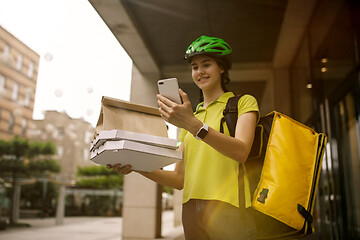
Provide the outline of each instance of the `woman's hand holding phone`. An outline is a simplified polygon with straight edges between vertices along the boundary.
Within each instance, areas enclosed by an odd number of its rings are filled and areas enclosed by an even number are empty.
[[[197,132],[197,131],[202,125],[201,121],[196,118],[193,113],[191,103],[186,93],[179,89],[178,91],[180,95],[183,102],[182,104],[178,104],[159,94],[157,95],[160,115],[166,121],[180,128],[183,128],[193,134]]]

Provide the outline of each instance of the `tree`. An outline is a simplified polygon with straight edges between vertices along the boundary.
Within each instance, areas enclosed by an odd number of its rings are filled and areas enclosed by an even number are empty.
[[[114,196],[108,196],[88,195],[84,198],[84,202],[82,204],[82,214],[87,214],[96,216],[101,215],[106,216],[104,215],[110,214],[121,215],[121,208],[122,204],[118,200],[116,192],[120,192],[123,185],[123,175],[116,172],[108,169],[104,166],[91,166],[89,167],[78,167],[77,175],[77,179],[75,187],[79,188],[94,189],[101,189],[114,190]]]
[[[116,173],[118,172],[111,171],[104,166],[92,166],[88,167],[78,167],[77,175],[79,178],[76,183],[76,187],[88,188],[105,189],[113,189],[118,188],[123,186],[123,175]]]
[[[54,144],[50,142],[31,142],[27,139],[16,136],[12,139],[7,141],[5,140],[0,140],[0,177],[11,179],[12,183],[11,188],[11,198],[12,196],[10,215],[10,223],[12,224],[16,223],[17,219],[16,212],[18,208],[18,201],[20,192],[16,190],[19,176],[28,177],[36,175],[46,171],[58,172],[61,169],[55,163],[49,160],[45,159],[56,152],[56,148]]]

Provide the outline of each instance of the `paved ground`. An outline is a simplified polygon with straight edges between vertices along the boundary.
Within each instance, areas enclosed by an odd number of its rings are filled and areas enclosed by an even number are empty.
[[[64,224],[59,226],[55,225],[55,218],[35,219],[20,219],[20,222],[25,223],[29,223],[32,227],[25,227],[9,228],[4,231],[0,231],[0,239],[3,240],[70,240],[120,240],[122,235],[122,218],[118,217],[66,217],[64,220]],[[173,211],[166,211],[163,213],[162,236],[161,240],[168,239],[184,240],[182,227],[173,227]]]

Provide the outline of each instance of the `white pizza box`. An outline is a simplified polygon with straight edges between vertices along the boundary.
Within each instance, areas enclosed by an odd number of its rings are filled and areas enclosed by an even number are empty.
[[[91,145],[90,150],[91,151],[95,148],[97,148],[103,144],[107,141],[112,140],[110,141],[119,140],[128,140],[152,145],[162,147],[173,149],[177,149],[177,146],[178,140],[174,139],[146,134],[133,132],[129,131],[121,130],[114,129],[116,130],[108,130],[100,131],[99,133],[93,141]]]
[[[165,147],[161,147],[137,142],[126,140],[119,140],[115,141],[106,141],[101,145],[97,148],[94,148],[91,153],[90,159],[94,162],[101,165],[105,165],[109,164],[111,165],[120,164],[124,166],[130,164],[133,170],[138,170],[142,171],[149,172],[153,171],[177,162],[182,160],[182,152],[174,149],[170,149]]]

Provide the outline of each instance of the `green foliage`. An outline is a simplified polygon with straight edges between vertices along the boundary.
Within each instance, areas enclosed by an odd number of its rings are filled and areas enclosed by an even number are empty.
[[[163,186],[163,192],[165,192],[172,195],[174,190],[173,189],[173,188],[167,186]]]
[[[33,177],[40,176],[44,175],[46,171],[52,173],[56,173],[60,172],[60,165],[54,160],[49,159],[41,160],[32,160],[27,164],[24,163],[24,161],[19,161],[11,159],[5,159],[0,161],[0,176],[4,177],[5,176],[10,176],[10,175],[13,171],[17,171],[16,172],[24,177]]]
[[[105,189],[112,189],[121,187],[123,184],[123,180],[122,175],[119,174],[118,176],[101,176],[90,178],[85,178],[79,179],[76,183],[76,187],[88,188]]]
[[[17,158],[32,158],[36,156],[43,155],[51,155],[55,154],[56,150],[56,148],[54,144],[48,141],[49,142],[31,142],[27,139],[18,137],[19,136],[15,136],[15,137],[7,141],[3,140],[0,140],[0,157],[4,159],[4,156],[14,156]]]
[[[44,176],[48,172],[60,172],[60,167],[54,160],[44,160],[44,156],[53,155],[56,151],[55,145],[50,142],[41,143],[39,142],[31,142],[27,139],[16,136],[8,141],[0,140],[0,177],[7,177],[12,178],[12,186],[15,185],[19,176],[24,177]],[[14,224],[14,217],[12,214],[17,207],[14,198],[15,194],[13,194],[14,189],[12,187],[10,194],[13,197],[10,212],[10,223]],[[48,204],[44,198],[43,204]],[[33,158],[42,156],[41,158],[35,159]],[[34,197],[38,200],[38,196]]]
[[[78,167],[77,175],[79,178],[76,183],[77,188],[78,187],[88,188],[105,189],[109,189],[118,188],[122,186],[123,184],[123,175],[119,174],[112,170],[107,169],[105,166],[91,166],[89,167]]]
[[[45,142],[38,142],[34,141],[29,147],[29,150],[27,156],[30,158],[41,155],[52,155],[56,153],[56,147],[53,143],[49,141]]]
[[[77,171],[77,175],[80,176],[88,176],[86,177],[95,176],[109,176],[114,175],[118,176],[119,174],[114,171],[108,169],[104,166],[89,166],[87,167],[78,167]]]
[[[53,173],[59,173],[60,171],[60,166],[57,161],[50,159],[44,159],[46,160],[42,160],[30,161],[27,167],[28,167],[29,171],[35,175],[40,175],[46,172],[47,171]]]
[[[22,185],[21,190],[21,198],[22,200],[27,202],[30,204],[29,208],[32,208],[41,209],[45,206],[54,208],[56,207],[51,205],[53,205],[52,200],[56,199],[57,193],[57,188],[56,184],[49,181],[49,182],[46,183],[46,191],[45,198],[43,198],[44,196],[44,183],[42,182],[34,182],[36,183],[26,185]]]
[[[15,171],[20,174],[24,176],[28,176],[29,174],[29,172],[24,163],[24,161],[19,161],[12,159],[3,159],[5,160],[0,160],[0,177],[9,176],[11,175],[13,171]]]
[[[54,144],[50,142],[31,142],[27,139],[21,138],[16,136],[10,140],[6,141],[4,140],[0,140],[0,176],[11,175],[9,174],[15,171],[17,173],[27,177],[32,176],[36,176],[40,175],[46,171],[54,173],[60,172],[60,167],[58,163],[54,160],[44,159],[46,160],[34,160],[33,158],[40,155],[51,155],[55,153],[56,149]],[[31,159],[27,165],[24,160],[26,158]]]

